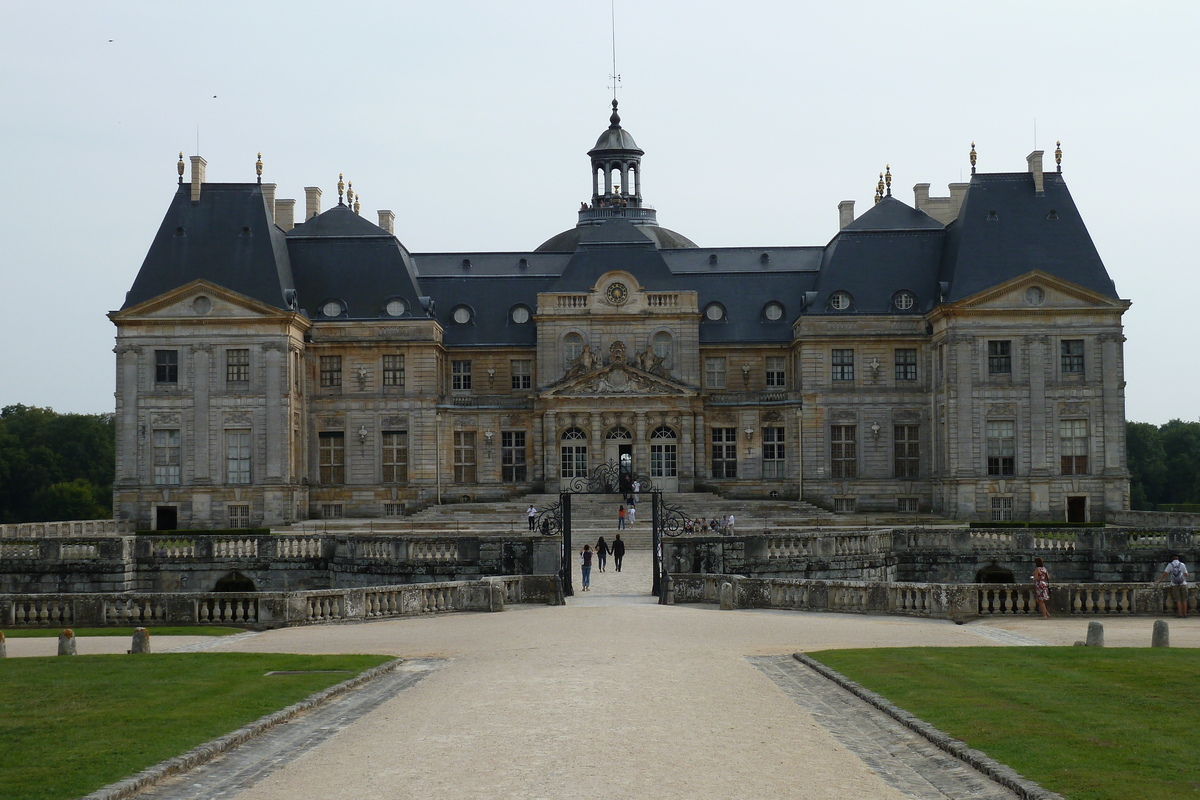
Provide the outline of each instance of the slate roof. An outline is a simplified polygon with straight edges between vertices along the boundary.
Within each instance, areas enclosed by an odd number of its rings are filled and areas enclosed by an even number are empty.
[[[131,289],[127,293],[122,309],[144,302],[198,279],[203,279],[276,307],[286,308],[285,292],[294,288],[290,261],[284,233],[273,224],[259,184],[204,183],[198,202],[192,203],[190,183],[179,185]]]

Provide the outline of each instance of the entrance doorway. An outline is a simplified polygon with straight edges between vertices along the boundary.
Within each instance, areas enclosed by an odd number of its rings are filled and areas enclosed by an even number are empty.
[[[173,506],[155,506],[155,530],[178,530],[178,519],[177,508]]]
[[[1087,521],[1087,500],[1086,496],[1069,496],[1067,499],[1067,522],[1076,523],[1082,523]]]
[[[635,472],[633,457],[633,436],[628,429],[619,426],[610,430],[605,437],[605,461],[617,465],[617,484],[620,491],[627,492],[631,490]]]

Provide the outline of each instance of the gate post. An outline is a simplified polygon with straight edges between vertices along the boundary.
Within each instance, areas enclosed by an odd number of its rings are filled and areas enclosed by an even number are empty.
[[[662,500],[661,490],[654,490],[652,496],[652,594],[661,597],[662,588],[660,559],[662,538],[660,526],[662,518],[660,507]]]
[[[571,494],[567,492],[560,492],[560,501],[562,512],[562,544],[563,552],[561,573],[564,596],[573,596],[573,552],[571,530]]]

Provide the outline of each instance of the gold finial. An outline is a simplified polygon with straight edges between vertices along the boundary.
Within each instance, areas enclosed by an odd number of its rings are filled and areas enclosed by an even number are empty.
[[[355,197],[354,205],[353,209],[355,214],[358,215],[360,211],[360,198],[357,194]]]
[[[883,173],[880,173],[878,182],[876,186],[875,199],[876,204],[880,202],[883,197],[885,186]]]
[[[970,159],[971,169],[972,174],[976,174],[976,168],[977,154],[975,148],[976,146],[974,140],[971,143]]]
[[[1057,166],[1057,171],[1061,173],[1062,156],[1061,141],[1056,141],[1055,159]]]
[[[182,180],[185,170],[183,151],[180,151],[178,159],[177,167],[178,179],[180,185],[182,184]]]
[[[261,183],[261,179],[263,168],[262,156],[261,152],[258,152],[257,157],[256,166],[255,164],[257,178],[259,183]]]
[[[338,203],[340,206],[343,202],[342,199],[345,185],[343,179],[343,173],[339,173],[339,180],[337,186],[339,198]]]
[[[890,163],[886,167],[885,179],[886,185],[886,192],[887,196],[891,196],[891,190],[892,176],[890,170]]]
[[[354,197],[354,193],[352,187],[352,182],[348,182],[347,186],[346,197],[346,203],[348,207],[352,207]]]

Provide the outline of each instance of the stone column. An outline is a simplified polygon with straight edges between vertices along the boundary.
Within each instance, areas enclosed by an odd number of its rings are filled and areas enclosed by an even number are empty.
[[[1124,383],[1121,350],[1125,338],[1120,332],[1100,335],[1101,347],[1101,358],[1103,426],[1103,437],[1101,441],[1103,456],[1103,466],[1105,474],[1119,474],[1121,470],[1121,450],[1119,443],[1124,433],[1123,396]]]
[[[707,442],[707,433],[704,414],[702,412],[694,415],[695,425],[695,433],[693,449],[694,467],[694,474],[697,479],[703,479],[708,477],[707,470],[707,461],[705,457]]]
[[[589,415],[590,419],[590,431],[589,435],[592,445],[589,449],[589,471],[604,462],[605,454],[605,444],[602,438],[602,422],[600,413],[593,413]]]
[[[283,361],[286,356],[281,344],[272,343],[264,346],[264,355],[266,364],[264,393],[266,404],[265,436],[266,440],[266,462],[265,469],[261,471],[268,483],[279,483],[283,480],[284,457],[284,432],[287,428],[288,406],[282,402],[282,395],[284,375]]]
[[[696,473],[696,463],[694,450],[695,442],[694,415],[682,414],[680,418],[679,461],[679,491],[693,491]]]
[[[791,469],[796,481],[799,499],[803,499],[804,493],[804,475],[802,454],[803,450],[803,407],[797,407],[795,411],[795,426],[794,445],[788,444],[788,457],[791,462]]]
[[[559,434],[557,427],[556,416],[554,412],[546,412],[543,417],[542,430],[543,439],[546,492],[557,491],[557,482],[559,478]]]
[[[646,415],[644,411],[637,411],[635,421],[635,436],[633,456],[635,473],[648,472],[649,462],[649,453],[647,441],[647,432]]]
[[[210,439],[212,427],[210,417],[210,376],[212,347],[208,345],[194,346],[192,359],[193,373],[192,377],[194,390],[193,397],[193,482],[199,484],[221,483],[219,459],[215,465],[210,457]],[[186,465],[186,456],[183,460]]]
[[[954,457],[953,475],[959,478],[978,478],[982,472],[976,453],[976,440],[984,438],[976,435],[977,427],[974,418],[974,407],[972,387],[972,374],[975,367],[976,342],[968,336],[957,339],[951,351],[954,355],[955,379],[955,397],[947,399],[947,406],[956,417],[957,446]],[[967,485],[960,481],[956,487],[957,512],[961,515],[973,515],[976,509],[976,484]]]
[[[138,474],[138,362],[140,350],[137,346],[121,344],[115,348],[118,355],[117,393],[120,399],[120,436],[117,442],[117,455],[118,481],[136,481]]]
[[[1053,410],[1046,402],[1046,386],[1047,370],[1053,369],[1053,363],[1049,358],[1049,339],[1044,335],[1034,335],[1026,337],[1029,378],[1029,444],[1031,476],[1047,476],[1051,474],[1047,460],[1047,426],[1053,424]]]
[[[544,481],[547,477],[545,467],[547,463],[547,457],[546,442],[542,418],[535,415],[531,420],[531,439],[532,451],[531,478],[533,482]]]

